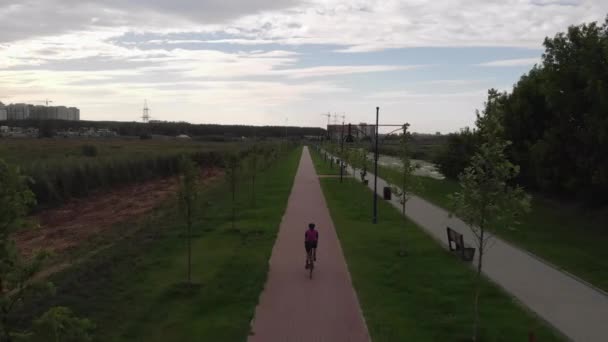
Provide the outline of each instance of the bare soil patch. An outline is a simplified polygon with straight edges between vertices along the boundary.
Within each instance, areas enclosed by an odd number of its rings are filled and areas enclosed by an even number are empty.
[[[74,199],[62,207],[47,210],[35,215],[34,219],[40,224],[40,228],[20,231],[14,236],[17,247],[25,257],[31,256],[36,250],[44,249],[57,255],[70,250],[80,245],[91,237],[102,234],[115,224],[139,218],[156,208],[165,200],[176,193],[178,186],[177,177],[171,177],[126,186],[80,199]],[[222,170],[214,168],[202,170],[201,175],[202,181],[206,183],[210,182],[221,176]]]

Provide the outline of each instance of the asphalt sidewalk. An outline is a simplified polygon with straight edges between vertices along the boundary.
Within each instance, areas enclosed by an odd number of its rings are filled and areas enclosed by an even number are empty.
[[[370,341],[369,335],[332,220],[307,148],[305,146],[288,203],[270,259],[270,268],[266,284],[257,306],[248,342],[296,341],[358,342]],[[320,236],[313,279],[309,279],[305,267],[304,233],[309,222],[314,222],[318,228]]]

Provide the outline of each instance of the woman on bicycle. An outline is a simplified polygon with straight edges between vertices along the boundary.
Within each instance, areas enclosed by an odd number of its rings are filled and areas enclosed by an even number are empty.
[[[308,230],[306,230],[305,235],[305,239],[306,261],[306,268],[308,268],[309,260],[309,256],[312,252],[312,257],[315,262],[316,260],[316,251],[318,243],[319,235],[318,231],[315,228],[315,224],[311,222],[308,226]]]

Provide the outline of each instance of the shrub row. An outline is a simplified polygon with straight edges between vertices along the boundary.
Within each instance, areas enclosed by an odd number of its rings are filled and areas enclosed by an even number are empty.
[[[80,197],[88,195],[93,191],[110,188],[119,185],[145,181],[157,178],[167,177],[177,173],[180,154],[158,154],[156,155],[144,155],[98,158],[93,158],[86,160],[65,160],[61,162],[40,162],[29,165],[24,171],[32,180],[31,189],[35,193],[39,206],[50,206],[60,204],[73,197]],[[191,156],[196,163],[202,166],[217,166],[221,164],[222,156],[219,152],[191,152]]]

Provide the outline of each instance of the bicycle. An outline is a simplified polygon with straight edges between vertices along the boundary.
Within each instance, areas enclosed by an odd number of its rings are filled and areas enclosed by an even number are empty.
[[[306,267],[309,271],[309,279],[312,279],[313,270],[314,268],[314,264],[313,249],[311,248],[307,253],[307,262]]]

